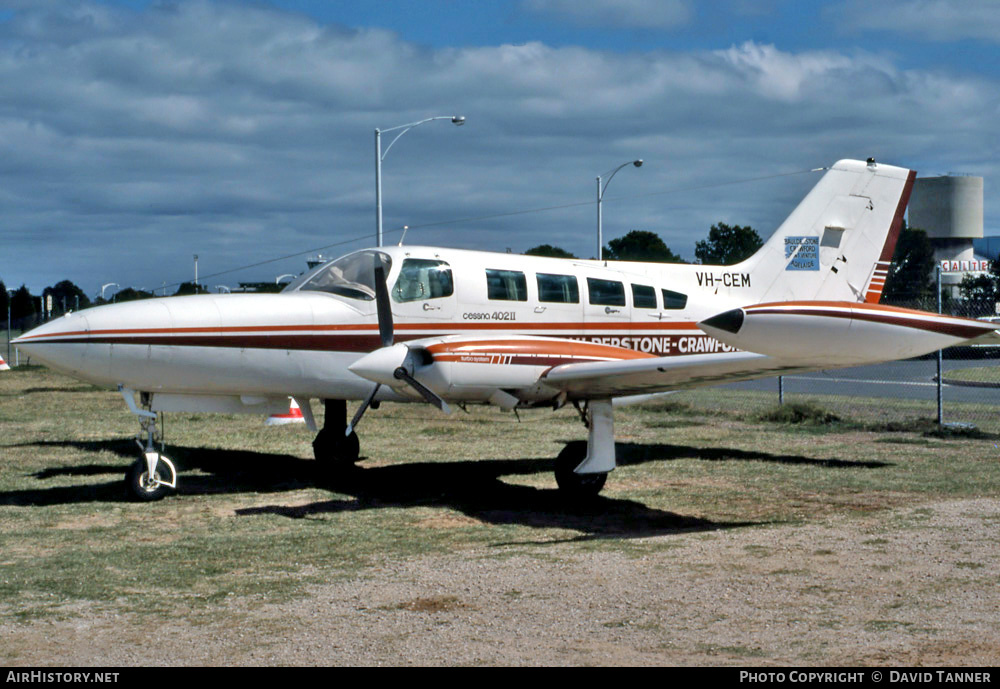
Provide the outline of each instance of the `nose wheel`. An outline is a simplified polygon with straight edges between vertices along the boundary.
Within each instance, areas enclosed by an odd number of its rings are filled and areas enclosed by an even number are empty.
[[[150,460],[144,456],[131,465],[125,475],[126,486],[130,497],[141,502],[150,502],[162,499],[176,487],[176,471],[172,463],[160,454],[153,463],[154,468],[150,469]]]
[[[135,401],[135,392],[119,384],[119,391],[131,412],[138,418],[140,425],[140,432],[135,439],[141,453],[140,458],[130,466],[125,475],[126,488],[130,497],[141,502],[149,502],[161,499],[175,489],[177,484],[177,473],[174,464],[165,456],[156,450],[157,441],[163,448],[162,433],[157,430],[157,414],[149,410],[148,397],[145,393],[141,395],[145,408],[140,408]]]

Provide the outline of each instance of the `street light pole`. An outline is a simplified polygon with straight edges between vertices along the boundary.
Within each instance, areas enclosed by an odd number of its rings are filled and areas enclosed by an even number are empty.
[[[7,289],[7,362],[11,362],[11,343],[10,345],[11,337],[12,324],[11,313],[11,306],[13,291]]]
[[[603,239],[602,216],[602,206],[603,196],[611,180],[618,171],[630,164],[637,168],[641,167],[643,163],[643,159],[638,159],[634,161],[629,161],[620,165],[612,171],[604,173],[596,178],[597,186],[597,256],[599,260],[603,260]],[[604,183],[602,189],[602,177],[607,174],[607,179]]]
[[[383,228],[381,167],[382,161],[395,142],[404,134],[412,128],[433,120],[450,119],[453,124],[460,126],[464,124],[465,116],[435,116],[419,121],[382,130],[375,128],[375,147],[376,181],[375,189],[376,199],[376,240],[378,248],[383,245]],[[381,134],[401,129],[402,131],[392,140],[383,154],[381,146]]]

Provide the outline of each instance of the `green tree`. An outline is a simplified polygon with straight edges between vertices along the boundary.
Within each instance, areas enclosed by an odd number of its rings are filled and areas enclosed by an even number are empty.
[[[5,319],[8,306],[9,302],[9,298],[7,292],[6,286],[2,280],[0,280],[0,316]]]
[[[36,312],[36,298],[31,295],[27,287],[23,285],[15,291],[11,299],[11,311],[12,319],[17,320],[24,319],[33,316]]]
[[[925,230],[914,228],[909,229],[904,225],[897,242],[882,295],[882,302],[889,303],[916,302],[934,297],[936,290],[932,279],[935,263],[933,250]]]
[[[116,302],[121,302],[145,299],[153,298],[155,294],[141,290],[137,290],[131,287],[128,287],[115,293],[114,300]]]
[[[609,241],[604,251],[604,257],[609,260],[678,263],[685,263],[682,259],[671,251],[657,234],[648,231],[634,230],[624,236]]]
[[[205,285],[196,285],[192,282],[182,282],[173,296],[178,296],[198,294],[204,294],[209,293]]]
[[[757,232],[750,226],[730,226],[724,223],[719,223],[710,228],[707,240],[697,242],[695,246],[695,256],[701,264],[712,265],[731,265],[741,262],[750,256],[763,246],[763,241]]]
[[[90,306],[90,301],[84,291],[72,282],[68,280],[63,280],[53,286],[45,288],[43,292],[43,297],[52,296],[53,304],[53,311],[61,313],[67,311],[77,309],[77,299],[81,310]]]
[[[267,281],[269,282],[239,282],[240,291],[248,292],[267,293],[279,293],[286,287],[288,283],[278,283]]]
[[[529,255],[546,257],[563,258],[575,259],[577,256],[561,248],[547,244],[543,244],[532,248],[524,252],[525,255]]]
[[[959,286],[961,298],[963,302],[963,314],[971,317],[986,316],[991,316],[995,314],[995,305],[1000,299],[1000,258],[991,261],[989,273],[975,276],[966,275]]]

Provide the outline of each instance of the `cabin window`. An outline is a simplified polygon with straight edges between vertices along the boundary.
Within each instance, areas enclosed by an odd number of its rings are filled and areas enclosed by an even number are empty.
[[[622,282],[591,278],[587,278],[590,303],[597,305],[626,306],[625,288]]]
[[[636,308],[646,308],[653,309],[657,308],[657,302],[654,288],[652,286],[632,284],[633,306]]]
[[[525,273],[518,271],[486,269],[488,300],[527,301],[527,285]]]
[[[686,308],[687,299],[687,295],[685,294],[665,289],[661,289],[664,304],[663,309],[673,309],[677,310]]]
[[[406,258],[403,263],[392,293],[394,300],[398,302],[406,302],[439,298],[451,296],[454,290],[451,268],[447,263],[439,260]]]
[[[552,274],[542,274],[537,274],[538,298],[540,302],[559,303],[579,303],[579,295],[578,282],[575,276]]]

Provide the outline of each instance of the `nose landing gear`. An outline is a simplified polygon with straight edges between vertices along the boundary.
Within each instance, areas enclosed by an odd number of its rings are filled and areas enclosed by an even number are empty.
[[[133,499],[143,502],[149,502],[161,499],[177,487],[177,475],[175,466],[166,456],[156,450],[156,442],[163,449],[162,434],[157,428],[157,414],[147,409],[140,409],[135,401],[135,391],[119,385],[119,391],[131,412],[139,418],[140,432],[134,439],[143,455],[130,466],[125,475],[126,488]]]

